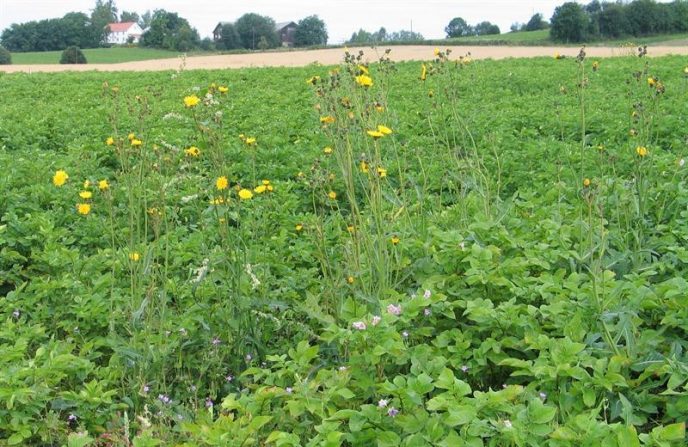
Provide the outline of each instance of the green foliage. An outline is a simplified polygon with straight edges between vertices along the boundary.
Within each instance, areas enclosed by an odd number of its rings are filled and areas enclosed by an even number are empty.
[[[551,24],[550,33],[551,38],[556,41],[567,42],[581,42],[587,38],[587,32],[589,20],[584,10],[578,3],[572,2],[567,2],[555,8],[554,13],[550,21]]]
[[[265,48],[274,48],[280,45],[279,37],[276,32],[275,28],[276,24],[272,18],[254,13],[248,13],[241,16],[234,24],[235,28],[240,40],[242,47],[246,49],[257,49],[259,44],[263,39]]]
[[[498,26],[488,21],[483,21],[475,26],[473,29],[474,34],[479,36],[486,35],[491,35],[500,34],[500,30]]]
[[[114,0],[96,0],[93,9],[92,8],[90,19],[94,32],[98,44],[105,44],[109,31],[107,27],[108,24],[118,22],[118,16]]]
[[[140,42],[140,46],[185,52],[189,51],[198,47],[200,43],[200,38],[196,29],[191,27],[187,20],[177,15],[177,13],[169,12],[163,9],[159,9],[154,11],[149,28],[142,36]]]
[[[366,62],[366,55],[349,55],[336,72],[332,67],[163,73],[5,74],[0,81],[6,105],[0,112],[0,277],[0,434],[15,445],[367,445],[679,446],[685,444],[688,309],[686,195],[684,110],[687,84],[685,58],[581,58],[478,61],[429,49],[423,81],[420,63]],[[70,175],[61,187],[50,180],[62,168]],[[25,101],[40,83],[43,102]],[[91,204],[88,215],[78,214],[76,203]],[[253,191],[253,199],[239,199],[239,188]],[[359,83],[364,72],[373,80],[367,88]],[[391,134],[368,134],[384,124]],[[228,188],[217,189],[220,176],[228,178]]]
[[[294,46],[303,46],[326,45],[328,37],[326,26],[323,20],[314,15],[305,18],[299,21],[296,28],[294,36]]]
[[[234,24],[228,23],[224,23],[221,28],[221,37],[217,43],[218,49],[223,50],[231,50],[241,48],[242,46],[241,40]]]
[[[139,23],[141,19],[138,13],[134,12],[126,11],[122,11],[120,15],[119,23],[120,22],[132,22]]]
[[[460,17],[456,17],[451,20],[444,30],[447,37],[452,38],[473,35],[473,29],[464,19]]]
[[[535,13],[525,25],[523,30],[528,31],[535,31],[545,29],[549,26],[548,22],[544,20],[542,13]]]
[[[5,48],[1,46],[0,47],[0,65],[10,65],[12,62],[12,56],[10,52]]]
[[[75,46],[72,46],[65,49],[62,53],[60,59],[60,64],[86,64],[87,62],[86,58],[80,48]]]
[[[82,48],[93,48],[99,45],[101,32],[96,29],[89,17],[82,13],[71,12],[60,19],[50,19],[38,21],[32,21],[21,24],[13,24],[4,30],[0,39],[5,47],[12,51],[22,52],[33,51],[49,51],[62,49],[68,46],[78,46]]]

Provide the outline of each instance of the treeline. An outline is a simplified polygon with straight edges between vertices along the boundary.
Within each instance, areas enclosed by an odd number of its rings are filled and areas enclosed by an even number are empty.
[[[371,32],[361,29],[358,31],[353,33],[350,39],[345,43],[352,44],[373,44],[389,42],[415,42],[425,40],[422,34],[412,31],[404,30],[393,32],[388,32],[383,26],[376,32]]]
[[[554,41],[571,42],[580,42],[590,40],[616,38],[628,36],[638,37],[652,35],[688,32],[688,0],[676,0],[670,3],[658,3],[653,0],[636,0],[629,3],[615,2],[602,2],[595,0],[584,6],[574,2],[568,2],[556,8],[551,21],[550,36]]]
[[[254,13],[248,13],[243,15],[233,23],[223,23],[216,38],[215,45],[218,50],[246,49],[266,49],[278,47],[283,43],[278,33],[276,22],[272,18]],[[328,37],[325,23],[317,16],[310,16],[298,21],[292,37],[294,46],[300,47],[320,45],[326,45]]]

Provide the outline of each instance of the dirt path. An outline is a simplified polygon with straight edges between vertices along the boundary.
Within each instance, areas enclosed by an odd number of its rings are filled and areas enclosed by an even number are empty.
[[[30,72],[87,71],[152,71],[179,70],[183,65],[186,70],[205,69],[218,69],[252,67],[286,67],[303,66],[315,63],[326,65],[334,65],[342,61],[344,49],[331,49],[258,53],[189,57],[183,62],[181,58],[163,59],[113,64],[65,65],[20,65],[0,66],[0,71],[11,72]],[[559,53],[568,57],[575,57],[578,53],[578,49],[569,47],[517,47],[495,46],[456,46],[451,48],[455,57],[470,52],[473,59],[494,59],[549,56]],[[428,60],[433,58],[433,46],[392,46],[390,57],[396,61],[419,60]],[[635,48],[607,47],[588,47],[586,51],[589,57],[614,57],[635,54]],[[688,55],[688,46],[654,46],[648,48],[649,56],[659,56],[671,54]],[[365,52],[367,60],[376,61],[384,52],[387,47],[353,47],[349,50],[356,54],[360,48]]]

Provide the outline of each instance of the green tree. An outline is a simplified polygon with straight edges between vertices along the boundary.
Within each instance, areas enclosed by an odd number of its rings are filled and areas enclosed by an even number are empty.
[[[449,38],[468,36],[473,34],[473,29],[464,19],[460,17],[456,17],[451,20],[444,30],[446,34]]]
[[[488,21],[483,21],[475,26],[473,29],[474,34],[479,35],[489,35],[500,34],[500,30],[498,26]]]
[[[600,11],[598,20],[600,37],[609,38],[618,38],[631,33],[629,23],[625,14],[623,5],[614,3],[609,3],[604,5],[602,11]]]
[[[388,35],[388,40],[391,42],[412,42],[423,41],[424,39],[423,35],[419,33],[411,31],[405,30],[401,30],[397,32],[393,32]]]
[[[588,28],[588,17],[583,9],[578,3],[572,2],[567,2],[560,6],[556,7],[553,15],[551,19],[550,37],[555,41],[568,42],[582,42],[586,37],[586,31]]]
[[[70,46],[62,52],[60,60],[60,64],[86,64],[87,62],[86,58],[81,49],[75,46]]]
[[[96,0],[94,8],[91,14],[91,23],[95,32],[98,36],[99,43],[105,43],[109,30],[106,28],[109,23],[117,22],[118,18],[117,9],[114,0]]]
[[[247,13],[240,17],[235,24],[236,30],[239,36],[242,47],[248,49],[256,49],[263,36],[269,49],[279,46],[279,40],[275,28],[276,24],[272,18],[253,13]]]
[[[139,14],[135,12],[123,11],[120,15],[120,22],[133,22],[138,23],[140,20]]]
[[[544,19],[542,13],[535,13],[530,19],[525,26],[525,31],[533,31],[545,29],[547,28],[548,24]]]
[[[9,50],[8,50],[2,46],[0,46],[0,65],[9,65],[12,63],[11,54]]]
[[[240,38],[234,25],[230,23],[226,23],[222,25],[220,32],[221,33],[219,41],[217,43],[219,49],[224,50],[230,50],[240,48],[242,47]]]
[[[296,28],[294,38],[294,46],[326,45],[328,37],[325,22],[316,15],[313,15],[305,18],[299,21]]]
[[[142,46],[181,51],[188,51],[199,46],[200,42],[200,38],[197,31],[191,27],[187,20],[181,17],[177,14],[160,9],[154,12],[151,21],[149,29],[142,35],[140,43]]]
[[[152,14],[150,10],[148,10],[143,14],[141,15],[139,20],[138,23],[142,30],[145,30],[149,27],[152,20]]]

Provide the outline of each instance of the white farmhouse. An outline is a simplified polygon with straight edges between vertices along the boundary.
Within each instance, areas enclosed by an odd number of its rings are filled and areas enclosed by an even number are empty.
[[[124,22],[120,23],[111,23],[107,25],[108,32],[107,37],[107,43],[112,44],[125,44],[129,42],[137,43],[143,33],[143,31],[139,25],[135,22]]]

